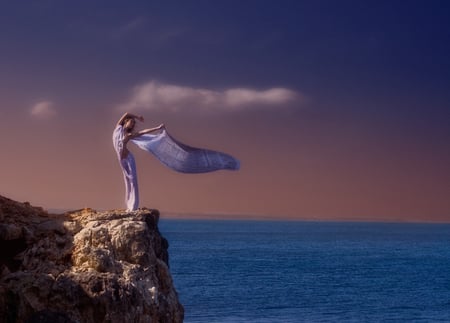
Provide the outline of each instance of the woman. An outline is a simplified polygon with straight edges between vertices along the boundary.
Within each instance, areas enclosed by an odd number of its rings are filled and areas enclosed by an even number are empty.
[[[162,124],[157,127],[143,130],[138,132],[134,132],[134,128],[136,123],[136,119],[142,122],[144,121],[144,117],[134,115],[130,113],[125,113],[119,120],[114,131],[113,140],[114,144],[123,173],[126,190],[126,203],[128,211],[132,211],[137,209],[139,204],[139,198],[137,178],[136,167],[134,156],[130,152],[127,147],[127,143],[131,140],[140,136],[162,129],[165,126]]]
[[[240,166],[239,161],[230,155],[220,152],[212,150],[191,147],[180,142],[171,137],[167,132],[163,124],[157,127],[143,130],[138,132],[134,131],[136,120],[143,122],[145,118],[129,113],[125,113],[119,120],[113,134],[113,142],[123,172],[126,189],[126,203],[128,211],[133,211],[137,209],[139,204],[139,199],[137,179],[135,159],[126,146],[130,140],[140,148],[151,153],[162,163],[173,170],[184,173],[203,173],[226,169],[229,170],[238,170]]]

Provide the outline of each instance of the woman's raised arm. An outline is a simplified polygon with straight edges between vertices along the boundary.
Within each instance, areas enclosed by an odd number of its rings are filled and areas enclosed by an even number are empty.
[[[131,139],[138,137],[142,135],[146,134],[163,129],[165,126],[166,125],[162,124],[156,127],[142,130],[131,135],[130,138]]]
[[[130,118],[137,119],[142,122],[144,121],[144,120],[143,116],[138,116],[134,114],[127,112],[118,120],[117,125],[122,125],[122,127],[125,120]]]

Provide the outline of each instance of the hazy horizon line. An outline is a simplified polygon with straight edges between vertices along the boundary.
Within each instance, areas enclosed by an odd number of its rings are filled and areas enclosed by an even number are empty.
[[[225,220],[260,221],[278,221],[313,222],[346,222],[369,223],[413,223],[434,224],[450,224],[450,221],[428,219],[430,220],[409,219],[405,219],[397,217],[393,218],[385,217],[381,218],[373,217],[347,217],[343,216],[335,217],[325,216],[321,217],[315,216],[303,216],[281,215],[259,214],[227,212],[184,212],[161,210],[157,209],[160,213],[161,218],[172,220]],[[51,208],[45,210],[50,214],[60,215],[85,209],[91,209],[100,212],[105,212],[115,210],[123,210],[121,209],[95,209],[87,207],[87,208],[76,209],[64,208],[65,209]]]

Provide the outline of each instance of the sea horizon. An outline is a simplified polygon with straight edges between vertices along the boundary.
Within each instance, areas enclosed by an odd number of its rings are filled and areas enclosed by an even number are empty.
[[[444,219],[422,219],[391,217],[386,216],[382,217],[378,216],[362,216],[358,217],[350,216],[340,216],[336,217],[326,216],[306,216],[280,215],[225,212],[185,212],[171,211],[156,209],[160,212],[160,216],[167,219],[184,220],[225,220],[262,221],[282,221],[305,222],[336,222],[375,223],[402,223],[435,224],[450,224],[450,214],[448,220]],[[69,208],[44,208],[49,214],[62,214],[81,210],[85,208],[79,208],[75,209]],[[92,209],[102,213],[116,209],[98,209],[86,207],[86,209]],[[155,209],[148,207],[144,207],[142,208]]]

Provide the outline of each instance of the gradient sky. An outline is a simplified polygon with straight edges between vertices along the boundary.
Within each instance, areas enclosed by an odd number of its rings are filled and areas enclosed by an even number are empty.
[[[174,137],[188,144],[227,152],[241,160],[242,168],[238,173],[225,171],[199,175],[179,174],[167,169],[146,153],[133,149],[137,162],[142,205],[166,212],[258,215],[307,219],[405,220],[450,221],[450,3],[446,1],[76,1],[44,0],[40,1],[10,1],[0,5],[0,132],[1,142],[0,195],[48,208],[75,209],[86,207],[108,209],[124,207],[124,188],[121,171],[110,139],[116,122],[125,110],[145,116],[143,127],[151,127],[163,122]]]

